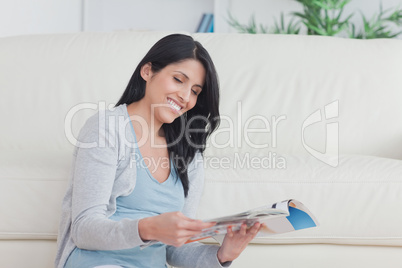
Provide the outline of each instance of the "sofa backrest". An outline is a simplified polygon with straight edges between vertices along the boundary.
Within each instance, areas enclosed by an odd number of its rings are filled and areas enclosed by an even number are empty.
[[[197,34],[193,35],[208,49],[217,67],[221,86],[221,97],[222,131],[209,140],[222,149],[209,149],[210,154],[229,154],[234,151],[260,154],[269,151],[293,154],[308,154],[306,146],[325,153],[326,145],[326,123],[339,122],[339,154],[363,154],[402,159],[401,121],[402,117],[401,90],[402,49],[400,40],[356,40],[326,37],[271,35]],[[75,136],[87,117],[94,112],[93,107],[83,109],[78,104],[86,103],[111,105],[117,102],[138,62],[155,42],[168,33],[128,32],[105,34],[98,33],[12,37],[0,39],[0,69],[2,76],[0,82],[1,120],[3,124],[0,150],[63,150],[72,148],[71,142],[66,138],[65,125],[72,121],[72,131]],[[321,120],[313,125],[309,116],[321,109]],[[328,104],[335,114],[332,119],[323,111]],[[337,153],[332,143],[327,149],[327,153]],[[229,137],[229,128],[233,130],[233,137]]]

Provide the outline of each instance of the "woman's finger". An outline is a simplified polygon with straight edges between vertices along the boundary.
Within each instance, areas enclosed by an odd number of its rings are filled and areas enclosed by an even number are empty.
[[[242,224],[241,226],[241,230],[240,228],[239,232],[241,235],[246,235],[247,227],[247,225],[246,224]]]
[[[198,231],[183,230],[179,232],[178,232],[176,236],[176,237],[181,238],[185,238],[189,239],[194,236],[200,234],[200,232]]]
[[[199,232],[204,229],[209,228],[215,225],[217,223],[215,222],[204,222],[200,220],[195,220],[189,219],[191,220],[186,220],[184,223],[184,228],[188,230],[194,231],[198,231]]]
[[[249,231],[250,234],[254,236],[257,234],[260,229],[261,225],[261,224],[257,222],[257,224],[256,222],[253,226]]]
[[[228,226],[227,229],[227,234],[229,238],[230,236],[230,238],[234,236],[233,231],[231,226]]]

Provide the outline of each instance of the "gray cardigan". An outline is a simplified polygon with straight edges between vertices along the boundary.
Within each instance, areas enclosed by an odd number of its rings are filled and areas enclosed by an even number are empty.
[[[124,219],[120,221],[115,221],[108,219],[116,211],[116,197],[130,195],[136,184],[136,167],[134,155],[134,147],[135,141],[126,105],[122,104],[112,110],[99,111],[87,120],[78,135],[78,141],[74,151],[69,185],[63,201],[61,218],[58,236],[58,248],[55,263],[56,268],[63,268],[68,257],[75,247],[90,250],[112,250],[130,248],[146,244],[139,236],[138,227],[138,220]],[[222,267],[217,258],[218,245],[206,245],[195,242],[179,247],[167,246],[167,260],[170,265],[178,267],[189,267],[193,268],[202,267],[217,268],[230,266],[231,262],[226,263]],[[189,217],[194,218],[202,194],[204,179],[203,158],[201,153],[197,152],[194,159],[189,165],[188,172],[190,185],[189,190],[182,213]]]

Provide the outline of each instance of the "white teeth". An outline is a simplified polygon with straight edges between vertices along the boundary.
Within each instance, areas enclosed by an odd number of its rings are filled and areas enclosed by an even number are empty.
[[[168,100],[169,104],[178,111],[181,110],[181,107],[179,106],[173,101],[169,99]]]

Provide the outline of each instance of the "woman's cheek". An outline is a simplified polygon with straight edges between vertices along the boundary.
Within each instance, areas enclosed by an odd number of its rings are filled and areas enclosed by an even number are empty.
[[[196,104],[197,98],[195,97],[191,102],[191,110]]]

